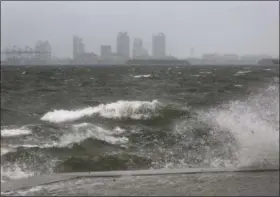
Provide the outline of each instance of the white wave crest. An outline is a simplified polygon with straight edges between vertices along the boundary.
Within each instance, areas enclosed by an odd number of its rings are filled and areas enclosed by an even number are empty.
[[[14,129],[5,129],[1,130],[1,137],[11,137],[25,135],[29,135],[33,132],[32,131],[24,127],[20,127],[22,128]]]
[[[12,145],[7,148],[1,148],[1,155],[7,154],[7,153],[15,151],[16,149],[20,147],[27,148],[34,148],[38,147],[42,148],[63,147],[67,147],[72,145],[76,143],[79,143],[87,139],[91,138],[107,142],[107,143],[112,144],[124,145],[128,142],[128,138],[117,136],[127,131],[119,127],[116,127],[112,130],[108,130],[101,127],[99,127],[89,123],[81,123],[79,124],[72,125],[73,131],[68,131],[70,132],[63,135],[62,135],[58,141],[53,141],[45,142],[42,144],[20,144]]]
[[[73,125],[74,130],[73,134],[72,132],[62,136],[59,142],[58,142],[53,145],[60,147],[64,147],[74,143],[78,143],[90,138],[98,139],[99,140],[104,141],[111,144],[124,144],[128,142],[128,138],[124,137],[118,137],[113,135],[119,134],[119,130],[118,132],[107,130],[89,123],[82,123],[80,124]]]
[[[239,70],[241,71],[237,71],[234,75],[235,76],[244,75],[253,71],[248,70],[243,71],[245,70]]]
[[[151,74],[146,74],[148,75],[138,75],[132,76],[135,78],[148,78],[152,76]]]
[[[46,147],[44,146],[48,147],[48,145],[46,144],[42,144],[41,146],[38,144],[39,145],[35,144],[18,144],[16,145],[11,145],[10,147],[14,149],[16,149],[20,147],[27,148],[31,148],[42,147]]]
[[[117,119],[129,118],[132,119],[148,119],[154,115],[156,115],[156,110],[159,103],[156,99],[150,102],[146,101],[125,101],[121,100],[113,103],[105,104],[101,104],[95,107],[90,107],[78,110],[56,110],[46,113],[41,119],[41,120],[58,123],[77,120],[83,117],[87,116],[91,116],[96,114],[106,118]]]

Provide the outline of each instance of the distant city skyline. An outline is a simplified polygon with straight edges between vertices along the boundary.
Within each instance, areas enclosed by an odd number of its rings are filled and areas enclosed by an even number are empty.
[[[72,43],[73,35],[77,35],[82,38],[85,45],[85,50],[100,54],[100,45],[110,45],[112,50],[116,50],[116,37],[119,31],[128,32],[130,39],[130,56],[132,56],[133,42],[134,38],[140,38],[145,49],[152,53],[152,35],[158,32],[164,32],[166,39],[166,55],[172,55],[181,58],[186,58],[191,55],[198,57],[206,53],[233,54],[241,55],[254,54],[261,54],[279,57],[279,5],[278,1],[270,2],[187,2],[74,2],[7,2],[1,2],[1,51],[16,44],[20,47],[31,46],[38,40],[48,40],[52,47],[52,55],[60,57],[72,57]]]
[[[27,46],[23,48],[15,45],[2,51],[1,52],[1,62],[7,65],[22,65],[26,64],[33,65],[37,64],[40,65],[53,65],[57,64],[72,65],[116,65],[125,64],[128,62],[133,63],[134,58],[134,63],[138,64],[137,61],[142,60],[149,61],[158,60],[163,62],[166,61],[176,61],[182,63],[176,56],[171,56],[166,54],[166,38],[164,33],[154,34],[152,38],[152,50],[150,54],[147,49],[143,46],[143,42],[141,38],[133,38],[133,46],[130,52],[130,38],[128,32],[119,32],[116,38],[116,49],[112,50],[112,45],[101,45],[99,55],[94,51],[89,51],[85,50],[86,46],[82,38],[76,35],[72,39],[72,57],[62,58],[57,57],[52,54],[52,45],[47,41],[37,41],[34,47]],[[188,63],[195,65],[201,64],[205,65],[209,64],[222,65],[230,64],[230,65],[253,64],[257,64],[262,61],[264,62],[274,57],[267,55],[248,55],[240,56],[236,54],[230,54],[208,53],[203,54],[199,57],[193,57],[193,48],[191,48],[189,58],[184,58]]]

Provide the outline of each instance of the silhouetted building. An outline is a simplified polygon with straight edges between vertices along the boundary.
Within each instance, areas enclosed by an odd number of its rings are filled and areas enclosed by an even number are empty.
[[[163,58],[166,56],[166,39],[164,34],[162,33],[160,33],[156,35],[153,35],[152,42],[152,53],[153,57],[158,59]]]
[[[112,49],[110,45],[101,45],[100,48],[100,56],[102,59],[106,59],[111,57],[112,55]]]
[[[40,62],[47,62],[51,61],[51,47],[48,41],[42,42],[44,41],[37,41],[36,45],[35,46],[36,56],[36,60]]]
[[[129,59],[130,55],[130,41],[129,37],[126,32],[120,32],[117,37],[117,45],[116,49],[117,55],[124,59]]]
[[[83,39],[77,36],[74,36],[73,39],[73,59],[76,59],[79,55],[80,54],[86,53],[85,52],[85,48],[84,44],[82,40]]]

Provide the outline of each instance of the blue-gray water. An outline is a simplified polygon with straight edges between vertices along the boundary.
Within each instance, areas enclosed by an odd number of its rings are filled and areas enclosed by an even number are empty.
[[[152,67],[107,66],[103,67],[66,66],[56,67],[19,67],[1,67],[1,180],[5,181],[44,173],[65,172],[146,169],[150,168],[201,167],[219,167],[253,165],[259,165],[279,162],[279,66],[210,66],[168,67],[164,66]]]

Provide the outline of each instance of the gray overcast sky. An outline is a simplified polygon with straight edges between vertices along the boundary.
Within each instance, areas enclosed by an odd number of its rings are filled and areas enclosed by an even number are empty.
[[[195,49],[194,55],[198,56],[204,53],[212,52],[225,53],[248,54],[267,54],[275,56],[279,55],[279,1],[247,2],[239,2],[235,1],[227,2],[207,2],[181,1],[150,2],[146,1],[140,2],[93,2],[81,2],[77,1],[67,2],[41,2],[1,2],[1,48],[9,47],[15,44],[21,47],[28,45],[34,47],[36,40],[49,40],[53,49],[53,55],[60,56],[67,56],[71,57],[72,51],[72,36],[75,34],[81,36],[84,40],[87,51],[92,51],[99,54],[99,48],[101,44],[111,44],[115,51],[116,38],[118,31],[127,31],[131,39],[135,37],[139,37],[143,39],[145,47],[151,52],[151,38],[153,33],[162,32],[166,33],[167,47],[167,52],[179,57],[185,57],[189,56],[191,46]]]

